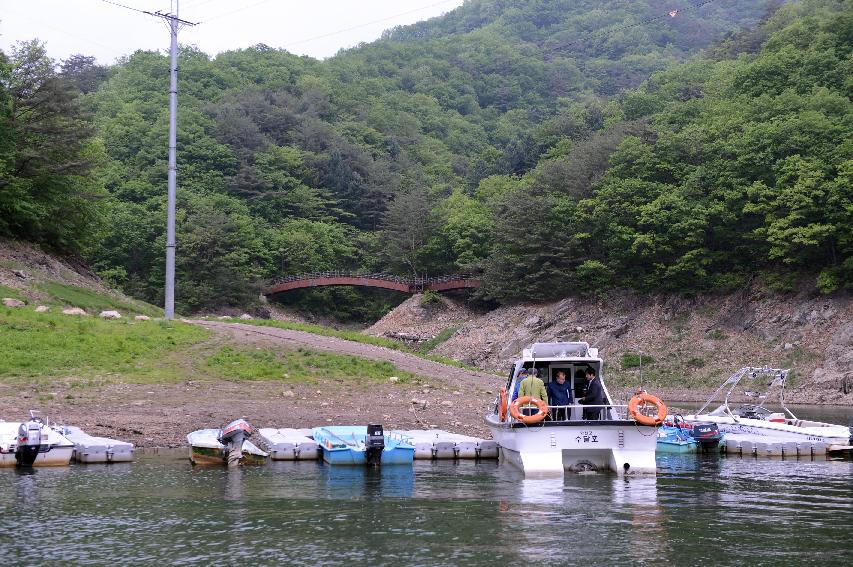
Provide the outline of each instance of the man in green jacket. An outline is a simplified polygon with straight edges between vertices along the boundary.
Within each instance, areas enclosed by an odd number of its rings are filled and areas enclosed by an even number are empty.
[[[543,401],[547,404],[548,400],[547,392],[543,381],[537,375],[537,371],[534,367],[528,370],[528,377],[521,381],[519,392],[519,398],[526,396],[530,396]],[[532,404],[527,404],[521,407],[522,414],[527,415],[532,415],[538,412],[538,408]]]

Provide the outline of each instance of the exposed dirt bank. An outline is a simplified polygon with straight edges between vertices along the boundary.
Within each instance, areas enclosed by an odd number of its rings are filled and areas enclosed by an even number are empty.
[[[628,292],[614,293],[605,299],[569,298],[555,303],[504,306],[484,314],[473,312],[462,303],[447,300],[423,309],[418,295],[408,300],[366,331],[372,334],[392,336],[403,334],[417,340],[427,340],[444,328],[457,328],[452,337],[431,351],[488,370],[503,372],[523,348],[536,341],[584,340],[601,349],[611,381],[626,386],[640,383],[639,370],[623,363],[624,354],[642,352],[653,360],[643,368],[643,380],[681,399],[698,399],[741,366],[792,367],[791,389],[786,398],[798,403],[853,404],[853,296],[843,293],[827,296],[806,293],[778,295],[755,286],[727,295],[685,297],[673,295],[642,295]]]

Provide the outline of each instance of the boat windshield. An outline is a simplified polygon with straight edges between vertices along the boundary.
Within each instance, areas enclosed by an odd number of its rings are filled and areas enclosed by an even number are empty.
[[[740,369],[727,379],[712,395],[696,414],[702,414],[716,400],[722,396],[722,404],[709,414],[714,415],[725,415],[756,419],[767,419],[773,412],[765,407],[769,399],[775,398],[778,390],[779,406],[794,419],[798,418],[785,406],[784,397],[784,391],[785,381],[789,373],[789,369],[745,367]],[[749,400],[736,407],[732,407],[732,402]]]

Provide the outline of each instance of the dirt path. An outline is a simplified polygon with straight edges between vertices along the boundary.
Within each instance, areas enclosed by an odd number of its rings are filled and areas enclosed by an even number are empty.
[[[236,342],[268,346],[279,345],[290,348],[303,347],[315,350],[348,354],[369,359],[389,362],[401,369],[428,378],[441,381],[453,387],[468,387],[475,385],[487,388],[496,388],[503,379],[493,374],[472,371],[431,361],[397,350],[299,331],[268,327],[260,327],[248,324],[215,322],[202,320],[194,320],[190,322],[219,333],[227,333]]]

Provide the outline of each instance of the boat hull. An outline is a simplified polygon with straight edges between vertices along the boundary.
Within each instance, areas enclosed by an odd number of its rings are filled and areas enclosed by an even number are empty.
[[[358,465],[365,466],[367,463],[365,451],[347,448],[333,449],[322,448],[324,462],[333,465]],[[383,449],[381,459],[381,465],[412,465],[415,451],[414,447],[397,447],[390,449]]]
[[[531,426],[520,426],[498,421],[495,416],[487,416],[486,423],[500,448],[500,459],[510,463],[522,470],[525,476],[558,476],[570,472],[580,472],[611,471],[620,476],[629,475],[655,474],[657,470],[655,459],[657,436],[656,428],[652,426],[642,426],[631,420],[548,422]]]
[[[656,453],[677,454],[694,453],[699,451],[699,443],[695,441],[672,442],[672,441],[658,440],[656,446]]]
[[[227,464],[227,452],[225,449],[206,447],[202,447],[190,446],[190,459],[194,465],[202,466],[209,465],[214,465],[221,466]],[[240,465],[262,465],[266,463],[267,459],[265,455],[256,454],[248,451],[244,447]]]
[[[38,454],[32,466],[37,467],[50,467],[69,466],[74,450],[73,444],[68,446],[58,446],[52,447],[49,451]],[[2,453],[0,456],[0,467],[15,467],[17,464],[14,453]]]

